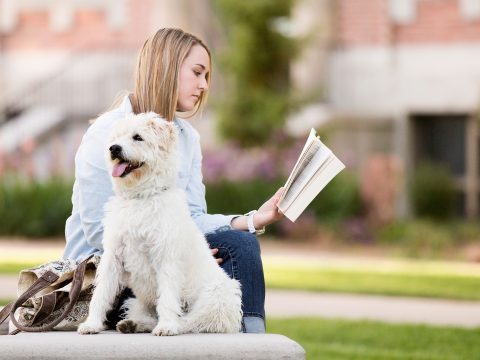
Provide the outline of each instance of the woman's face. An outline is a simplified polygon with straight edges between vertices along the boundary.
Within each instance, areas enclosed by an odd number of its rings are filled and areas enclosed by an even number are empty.
[[[180,68],[179,79],[179,94],[177,104],[177,111],[190,111],[194,109],[202,93],[208,89],[207,77],[210,70],[209,67],[210,60],[207,52],[203,46],[199,45],[194,45],[185,59]]]

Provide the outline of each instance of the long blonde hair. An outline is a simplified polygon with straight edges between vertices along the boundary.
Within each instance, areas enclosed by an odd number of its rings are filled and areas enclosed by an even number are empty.
[[[210,60],[210,70],[207,76],[207,83],[210,84],[211,74],[211,53],[207,46],[197,37],[180,29],[172,28],[164,28],[159,30],[145,42],[138,56],[135,73],[134,93],[129,95],[133,110],[135,114],[153,111],[169,121],[173,120],[175,116],[178,98],[178,87],[180,67],[194,45],[201,45],[208,53]],[[207,93],[203,91],[195,108],[186,117],[194,116],[206,101]]]

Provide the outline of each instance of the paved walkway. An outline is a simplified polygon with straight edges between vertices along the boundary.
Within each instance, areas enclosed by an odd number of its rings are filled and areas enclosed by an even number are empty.
[[[420,323],[434,325],[446,325],[466,327],[480,327],[480,302],[473,302],[415,298],[345,294],[323,293],[278,290],[268,289],[266,296],[266,312],[268,316],[275,317],[316,316],[330,318],[361,319],[375,320],[398,323]],[[16,291],[16,276],[0,277],[0,298],[14,298]]]
[[[276,290],[268,289],[266,297],[266,311],[268,316],[275,317],[314,316],[332,318],[365,319],[399,323],[417,323],[435,325],[446,325],[466,327],[480,327],[480,302],[476,302],[415,298],[344,294],[321,293]],[[16,276],[0,276],[0,298],[13,298],[16,294]],[[263,257],[276,256],[285,252],[266,246],[263,252]],[[15,246],[9,247],[0,241],[0,254],[7,248],[14,252]],[[55,246],[42,245],[49,251],[55,250]],[[297,261],[301,253],[296,253]],[[289,249],[288,254],[293,250]]]

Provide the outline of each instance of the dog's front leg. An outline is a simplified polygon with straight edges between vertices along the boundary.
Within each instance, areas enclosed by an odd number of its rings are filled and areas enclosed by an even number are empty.
[[[121,263],[117,256],[111,251],[105,250],[97,270],[95,282],[96,286],[90,304],[88,317],[85,322],[80,325],[78,329],[78,333],[83,334],[95,334],[105,329],[104,323],[106,319],[106,314],[112,307],[116,297],[120,289],[120,284],[122,273],[122,268]]]
[[[180,318],[181,314],[180,291],[181,274],[174,271],[163,271],[156,274],[157,278],[157,297],[156,310],[158,317],[158,322],[152,333],[157,336],[166,336],[177,335],[180,330]]]

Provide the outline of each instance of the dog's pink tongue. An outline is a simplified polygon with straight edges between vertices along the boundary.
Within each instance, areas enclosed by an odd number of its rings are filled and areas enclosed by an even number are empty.
[[[115,177],[120,177],[124,172],[128,165],[128,163],[124,162],[122,163],[116,164],[113,168],[112,172],[112,176]]]

